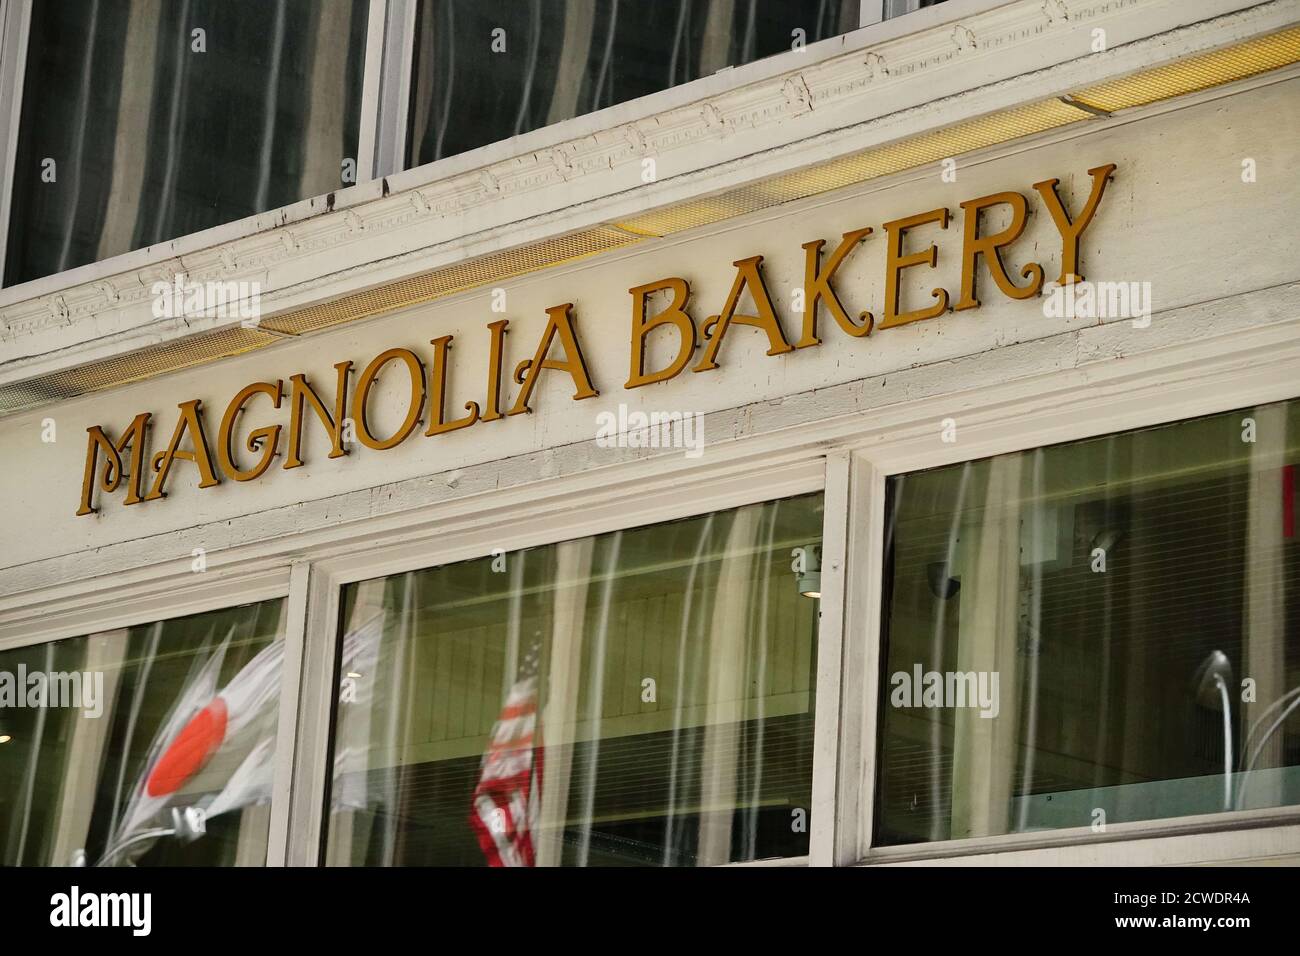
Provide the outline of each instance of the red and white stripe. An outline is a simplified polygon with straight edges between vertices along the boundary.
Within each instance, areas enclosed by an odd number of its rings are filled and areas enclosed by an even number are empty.
[[[470,823],[477,835],[482,850],[490,866],[534,866],[536,859],[534,837],[540,813],[544,752],[538,744],[537,677],[531,676],[514,683],[493,730],[489,747],[483,758],[479,782],[474,792]]]

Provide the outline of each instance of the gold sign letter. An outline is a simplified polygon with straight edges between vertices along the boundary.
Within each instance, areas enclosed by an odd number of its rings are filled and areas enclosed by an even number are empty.
[[[873,317],[869,311],[860,312],[861,325],[851,319],[830,283],[835,272],[843,261],[873,230],[867,227],[845,233],[822,270],[820,260],[820,253],[825,241],[818,240],[804,244],[806,259],[804,287],[804,307],[802,335],[794,347],[803,348],[817,345],[821,341],[817,334],[817,303],[824,299],[828,310],[844,332],[854,337],[869,335],[873,326]]]
[[[1062,237],[1063,244],[1061,274],[1057,282],[1061,286],[1084,280],[1078,269],[1078,252],[1080,236],[1093,219],[1112,173],[1117,167],[1112,163],[1087,170],[1092,179],[1091,193],[1083,209],[1076,220],[1071,221],[1056,191],[1059,180],[1054,178],[1034,184],[1034,188],[1040,193],[1055,224]]]
[[[445,422],[445,399],[448,359],[448,354],[454,336],[448,335],[430,341],[435,350],[430,394],[431,406],[431,422],[425,436],[432,436],[470,426],[479,420],[479,405],[473,401],[466,402],[467,415],[449,422]],[[499,323],[504,327],[505,319]],[[499,363],[496,369],[499,375]]]
[[[167,450],[154,454],[151,465],[155,477],[151,487],[144,500],[149,501],[160,499],[165,496],[164,488],[173,463],[177,459],[195,462],[201,477],[199,488],[208,488],[220,483],[214,471],[206,442],[200,411],[201,401],[196,399],[179,404],[180,415]],[[180,444],[188,430],[193,447],[192,451],[180,450]]]
[[[302,373],[291,376],[291,392],[290,399],[291,413],[290,434],[285,469],[301,467],[304,463],[300,455],[303,422],[304,402],[309,402],[331,437],[332,447],[328,457],[332,459],[340,457],[347,453],[342,444],[343,425],[346,406],[347,378],[352,365],[351,360],[336,365],[337,381],[334,410],[332,416]]]
[[[689,284],[683,279],[674,277],[629,289],[633,299],[630,368],[630,376],[624,388],[629,389],[673,378],[682,371],[692,356],[697,343],[697,334],[694,322],[684,310],[690,295]],[[644,370],[646,336],[654,328],[666,324],[677,327],[680,338],[678,354],[671,364],[661,370],[647,374]],[[648,319],[646,315],[647,301],[652,293],[671,289],[673,298],[668,308]]]
[[[995,283],[1004,294],[1013,299],[1024,299],[1038,294],[1043,282],[1043,268],[1036,263],[1029,263],[1021,269],[1021,276],[1032,280],[1028,286],[1017,288],[1006,273],[999,250],[1015,241],[1023,232],[1027,218],[1027,201],[1020,193],[1004,192],[961,203],[961,208],[965,211],[961,284],[960,298],[954,307],[955,311],[979,307],[980,303],[975,295],[977,259],[982,253]],[[983,209],[999,204],[1011,205],[1012,221],[1005,230],[992,235],[980,236],[978,231],[980,214]]]
[[[363,370],[354,394],[352,415],[358,440],[367,447],[377,450],[392,448],[404,440],[418,424],[425,397],[425,380],[423,366],[417,356],[409,349],[393,348],[379,354]],[[407,414],[401,426],[388,439],[378,439],[371,433],[366,416],[366,405],[370,391],[383,366],[393,360],[400,360],[406,364],[410,378],[410,391]]]
[[[251,452],[257,452],[260,446],[265,445],[260,458],[251,469],[241,470],[235,460],[232,443],[234,426],[247,401],[255,394],[265,394],[271,397],[275,409],[281,408],[282,380],[277,380],[274,384],[265,382],[253,383],[241,390],[228,405],[220,424],[217,449],[218,463],[226,476],[237,482],[249,481],[260,477],[270,465],[275,453],[282,426],[278,425],[260,427],[249,432],[246,441],[246,448]]]
[[[728,328],[733,322],[761,329],[767,333],[770,347],[766,354],[772,356],[794,350],[785,338],[763,279],[761,268],[763,257],[759,255],[734,262],[737,274],[721,313],[706,319],[703,330],[708,342],[703,357],[693,370],[699,372],[718,368],[716,357]],[[735,314],[742,290],[749,287],[758,315],[752,316]]]
[[[112,442],[99,425],[88,428],[88,443],[80,509],[75,513],[79,516],[95,513],[98,509],[92,507],[92,498],[99,451],[104,450],[106,459],[99,486],[103,492],[112,493],[117,489],[123,476],[121,454],[129,444],[131,448],[131,465],[127,495],[123,503],[127,505],[139,503],[142,499],[140,494],[146,433],[151,414],[147,412],[139,414],[124,432],[116,444]]]
[[[487,398],[481,420],[488,421],[501,419],[503,415],[500,410],[501,373],[503,360],[504,342],[509,320],[503,319],[489,324],[488,328],[491,332]]]
[[[941,208],[884,224],[888,241],[884,316],[879,328],[889,328],[920,320],[934,318],[947,310],[948,294],[944,288],[934,288],[930,294],[937,300],[931,308],[899,314],[901,271],[905,268],[924,264],[933,269],[937,263],[937,248],[933,243],[925,251],[903,255],[902,246],[906,230],[928,223],[938,222],[943,229],[947,228],[949,217],[948,208]]]
[[[514,381],[523,386],[508,414],[515,415],[531,411],[528,402],[541,371],[545,369],[568,372],[575,384],[574,401],[598,396],[592,384],[574,329],[570,312],[573,307],[572,302],[547,309],[548,322],[534,358],[520,362],[514,373]],[[557,360],[547,358],[551,343],[558,334],[565,358]]]

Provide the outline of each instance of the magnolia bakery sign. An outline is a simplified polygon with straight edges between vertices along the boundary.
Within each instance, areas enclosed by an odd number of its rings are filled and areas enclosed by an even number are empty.
[[[571,302],[546,308],[547,322],[532,357],[518,362],[511,377],[519,389],[512,402],[502,402],[507,318],[486,325],[490,348],[482,402],[468,401],[460,417],[449,418],[444,404],[452,335],[435,338],[424,355],[400,346],[375,354],[352,383],[352,360],[336,363],[333,390],[321,389],[300,372],[287,380],[252,382],[232,396],[217,420],[195,399],[181,402],[167,445],[148,456],[153,412],[142,412],[115,436],[103,424],[89,427],[79,515],[95,514],[97,500],[125,485],[124,506],[161,500],[178,462],[197,468],[200,488],[261,478],[281,455],[283,469],[301,468],[304,428],[321,428],[329,440],[331,460],[348,454],[347,425],[363,447],[380,452],[408,441],[429,416],[420,437],[429,438],[528,412],[539,377],[546,371],[570,377],[575,401],[599,395],[585,360]],[[940,249],[933,243],[918,249],[913,230],[947,230],[951,211],[942,207],[881,224],[887,249],[883,308],[878,320],[871,311],[850,312],[843,302],[855,298],[844,282],[835,286],[837,270],[875,230],[866,226],[845,233],[828,255],[820,238],[805,243],[804,302],[797,339],[792,343],[765,283],[761,254],[734,262],[735,278],[719,311],[698,322],[690,310],[691,288],[686,278],[668,277],[631,288],[628,376],[622,387],[632,389],[673,379],[685,371],[707,373],[720,367],[729,330],[737,324],[757,329],[768,339],[770,357],[820,345],[819,314],[828,314],[841,334],[860,339],[877,331],[978,307],[977,272],[981,258],[999,293],[1016,300],[1039,296],[1046,278],[1042,265],[1028,261],[1013,279],[1001,258],[1001,251],[1025,231],[1030,199],[1008,190],[963,202],[960,287],[954,296],[945,288],[933,288],[929,305],[905,311],[899,294],[904,270],[936,268]],[[1083,280],[1078,270],[1081,237],[1094,217],[1116,166],[1110,163],[1090,170],[1090,193],[1080,209],[1068,211],[1057,192],[1058,178],[1032,184],[1061,241],[1060,275],[1053,281],[1064,287]],[[380,374],[389,369],[410,379],[404,421],[388,434],[377,434],[367,419],[368,402]],[[676,356],[660,368],[646,368],[647,341],[652,334],[675,336]],[[999,231],[981,234],[981,213],[994,206],[1010,209],[1010,223]],[[246,410],[265,422],[247,433],[241,450],[236,447],[235,423]],[[754,304],[754,315],[737,312],[746,291]],[[651,314],[650,302],[668,298],[668,306]],[[287,427],[272,414],[287,404]]]

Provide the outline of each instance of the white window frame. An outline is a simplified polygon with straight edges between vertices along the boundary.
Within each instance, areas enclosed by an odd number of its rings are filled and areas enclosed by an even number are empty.
[[[2,287],[6,258],[14,174],[17,152],[32,0],[0,0],[0,287]]]
[[[1086,827],[899,846],[872,846],[879,732],[878,710],[881,676],[886,480],[896,475],[1300,398],[1300,348],[1292,332],[1274,327],[1241,332],[1230,351],[1219,342],[1191,341],[1175,356],[1145,355],[1093,368],[1087,373],[1058,371],[1048,380],[991,386],[975,393],[947,394],[886,411],[869,435],[849,438],[843,443],[849,454],[847,567],[853,587],[846,588],[843,631],[845,635],[838,774],[839,795],[832,852],[835,865],[943,862],[1054,865],[1126,864],[1159,861],[1192,863],[1265,855],[1300,854],[1300,805],[1111,824],[1100,834]],[[957,420],[959,440],[951,445],[940,440],[943,419]]]
[[[814,448],[790,460],[722,471],[705,466],[675,475],[671,482],[642,482],[645,492],[634,494],[630,485],[602,497],[608,479],[596,472],[582,477],[583,492],[567,492],[555,499],[523,500],[497,509],[471,498],[458,502],[451,518],[409,534],[385,535],[370,545],[363,539],[312,562],[299,711],[297,774],[290,812],[287,865],[313,866],[323,862],[333,727],[332,723],[342,588],[355,582],[485,557],[504,544],[509,552],[676,520],[825,490],[826,458]],[[838,671],[838,634],[823,616],[819,629],[817,707],[814,729],[813,799],[809,817],[813,823],[834,817],[833,794],[824,782],[833,779],[835,720],[823,720],[822,680],[827,671]],[[829,584],[826,569],[833,562],[843,567],[833,541],[823,540],[823,608]],[[757,861],[751,865],[801,865],[806,859],[801,857]],[[837,522],[829,507],[824,510],[824,533]],[[476,512],[491,511],[485,519],[476,518]]]
[[[301,670],[307,578],[306,563],[256,563],[214,567],[211,571],[173,570],[171,574],[119,575],[111,587],[92,592],[71,584],[42,594],[40,599],[0,616],[0,652],[135,626],[144,626],[172,619],[269,600],[285,600],[284,657],[267,850],[267,865],[282,865],[285,851],[297,716],[296,699]]]

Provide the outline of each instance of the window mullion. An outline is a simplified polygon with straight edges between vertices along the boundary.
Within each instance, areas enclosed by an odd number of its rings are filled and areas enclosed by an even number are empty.
[[[322,858],[325,832],[325,795],[331,793],[330,769],[331,759],[330,747],[337,682],[337,632],[340,610],[338,581],[313,567],[306,590],[303,637],[298,690],[293,702],[296,706],[298,731],[294,741],[292,774],[288,812],[288,828],[284,858],[289,866],[317,866]]]
[[[850,454],[844,450],[827,456],[826,469],[821,560],[821,595],[819,607],[817,650],[816,710],[814,724],[813,773],[809,865],[827,866],[836,863],[835,846],[840,824],[836,818],[839,773],[849,768],[841,765],[840,732],[844,642],[845,578],[850,481]]]
[[[414,51],[417,2],[412,0],[371,0],[385,6],[381,64],[377,76],[376,104],[377,108],[374,177],[388,176],[405,168],[407,124]]]
[[[27,51],[32,5],[30,0],[0,0],[0,286],[2,286],[11,208]]]
[[[844,629],[846,636],[843,660],[843,701],[840,732],[842,766],[838,788],[838,821],[835,857],[836,865],[848,865],[863,859],[869,850],[874,824],[876,781],[886,523],[886,474],[881,468],[860,454],[851,460],[845,574],[854,585],[846,589]]]
[[[885,8],[887,0],[861,0],[859,10],[859,27],[865,27],[874,25],[883,21]]]
[[[272,788],[271,815],[268,837],[267,866],[284,866],[288,861],[291,802],[294,787],[293,776],[299,729],[298,713],[299,694],[303,679],[310,572],[310,565],[305,561],[296,563],[291,567],[284,634],[285,641],[276,742],[276,756]]]
[[[377,163],[377,144],[382,132],[379,127],[379,108],[386,15],[388,0],[369,0],[363,74],[361,105],[356,163],[356,183],[371,181],[379,175]]]

